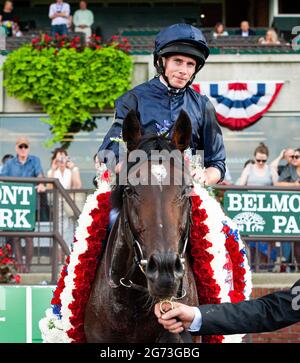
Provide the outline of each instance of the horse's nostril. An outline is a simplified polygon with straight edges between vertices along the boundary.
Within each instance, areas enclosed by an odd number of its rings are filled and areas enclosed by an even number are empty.
[[[154,257],[152,256],[151,255],[147,264],[147,268],[146,269],[147,275],[153,275],[158,271],[158,267]]]
[[[177,255],[175,262],[175,273],[179,274],[183,274],[184,271],[184,267],[180,257],[178,256]]]

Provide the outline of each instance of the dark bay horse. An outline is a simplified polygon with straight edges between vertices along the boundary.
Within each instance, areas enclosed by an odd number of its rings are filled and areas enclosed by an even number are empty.
[[[180,342],[182,338],[164,330],[155,317],[153,311],[154,304],[164,298],[178,297],[180,302],[192,305],[198,304],[196,287],[188,255],[184,252],[188,246],[191,206],[190,193],[192,184],[184,167],[180,169],[175,162],[155,161],[147,159],[137,167],[128,163],[127,172],[129,177],[138,175],[140,182],[135,185],[131,182],[123,186],[118,185],[112,193],[113,203],[120,208],[120,214],[110,233],[104,257],[98,267],[85,313],[85,333],[88,342],[109,343],[133,343]],[[141,136],[141,126],[136,114],[131,110],[123,122],[123,138],[130,154],[134,151],[143,150],[149,155],[150,150],[167,151],[179,150],[180,156],[190,143],[191,133],[191,123],[186,113],[182,112],[174,125],[172,138],[169,142],[162,136]],[[143,175],[153,175],[153,171],[159,183],[142,183]],[[165,177],[169,177],[168,183],[161,183]]]

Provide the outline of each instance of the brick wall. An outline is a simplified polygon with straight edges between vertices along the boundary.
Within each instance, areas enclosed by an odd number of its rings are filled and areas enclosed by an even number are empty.
[[[255,334],[249,334],[244,338],[245,342],[250,343],[300,343],[300,323],[297,323],[286,328],[278,330],[274,332]],[[257,298],[279,290],[278,288],[266,288],[254,287],[252,294],[252,298]]]

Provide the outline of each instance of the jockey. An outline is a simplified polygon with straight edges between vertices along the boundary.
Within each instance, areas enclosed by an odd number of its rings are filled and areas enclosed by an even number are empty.
[[[223,179],[225,172],[225,152],[221,130],[217,122],[216,114],[213,105],[206,96],[201,95],[190,87],[197,73],[204,65],[209,53],[209,49],[201,30],[187,24],[176,24],[163,29],[157,36],[155,41],[154,58],[154,65],[158,74],[151,80],[132,89],[116,100],[115,120],[98,151],[99,161],[106,162],[107,168],[112,168],[111,159],[101,156],[105,150],[113,151],[118,161],[119,146],[115,139],[121,137],[123,120],[130,110],[135,110],[139,117],[143,134],[156,134],[171,129],[182,109],[188,113],[192,123],[192,136],[190,145],[193,155],[198,150],[203,150],[205,171],[201,181],[208,185],[215,184]],[[117,165],[115,172],[119,170]]]

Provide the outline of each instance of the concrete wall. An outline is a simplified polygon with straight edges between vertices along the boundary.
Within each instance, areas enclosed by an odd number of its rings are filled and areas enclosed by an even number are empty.
[[[238,81],[249,80],[253,81],[276,80],[283,80],[285,83],[276,101],[266,115],[276,113],[300,114],[300,54],[274,54],[272,55],[211,55],[208,60],[206,65],[198,75],[195,82],[208,81],[222,81],[229,80]],[[152,63],[152,56],[134,56],[135,65],[133,75],[133,86],[141,83],[151,78],[155,75],[155,70]],[[13,98],[7,96],[4,92],[0,100],[0,107],[3,96],[3,113],[41,113],[41,108],[36,105],[25,104]],[[1,56],[0,60],[1,62],[5,59]]]

